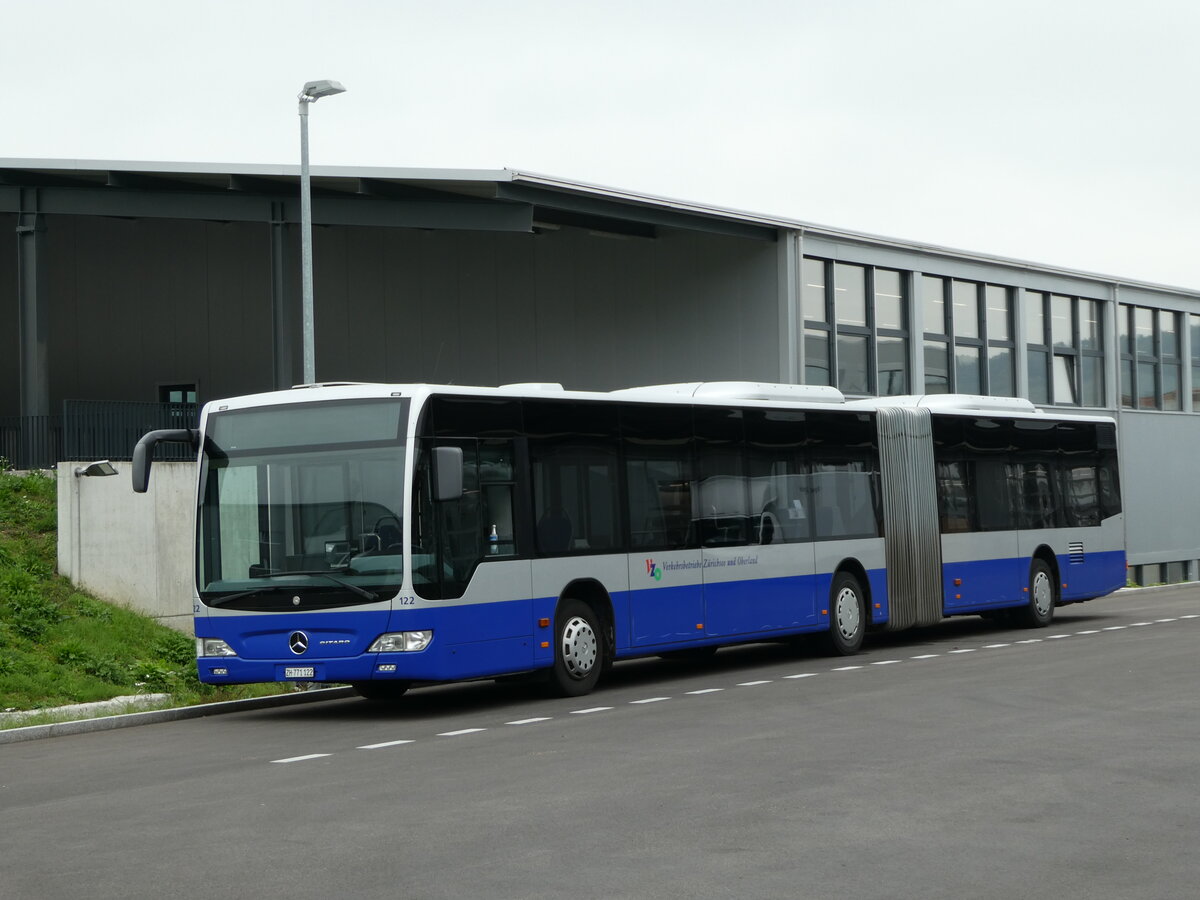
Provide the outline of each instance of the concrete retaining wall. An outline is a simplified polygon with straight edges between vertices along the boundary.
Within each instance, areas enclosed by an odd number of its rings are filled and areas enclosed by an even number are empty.
[[[148,494],[134,494],[131,485],[131,463],[115,463],[119,475],[108,477],[77,477],[73,472],[86,462],[62,462],[58,464],[58,572],[98,597],[142,611],[181,631],[192,632],[193,599],[192,552],[194,529],[196,464],[192,462],[157,462],[153,465]]]

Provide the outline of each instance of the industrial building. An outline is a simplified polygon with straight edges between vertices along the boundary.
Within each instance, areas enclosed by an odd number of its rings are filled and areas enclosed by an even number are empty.
[[[1187,447],[1200,444],[1200,292],[683,202],[518,172],[315,167],[312,176],[317,380],[457,383],[559,382],[569,388],[605,390],[652,383],[733,380],[834,385],[850,396],[948,392],[1026,397],[1040,406],[1112,414],[1119,423],[1130,564],[1139,584],[1200,578],[1200,491]],[[217,397],[288,387],[301,381],[299,167],[0,159],[0,228],[17,238],[0,244],[0,454],[17,464],[48,466],[61,459],[121,457],[121,447],[104,449],[105,411],[135,410],[134,429],[155,409],[169,417]]]

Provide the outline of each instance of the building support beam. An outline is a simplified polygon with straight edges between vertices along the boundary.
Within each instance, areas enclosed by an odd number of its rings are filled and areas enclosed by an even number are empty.
[[[48,347],[49,316],[45,272],[45,218],[39,207],[40,196],[37,188],[21,188],[16,230],[18,247],[17,253],[19,345],[20,367],[19,374],[20,416],[45,416],[50,414]]]
[[[779,323],[779,354],[778,381],[785,384],[800,384],[800,345],[798,328],[799,316],[800,250],[801,233],[797,231],[780,229],[777,245],[777,287]]]
[[[287,389],[298,382],[294,368],[291,318],[289,311],[287,284],[288,230],[283,200],[271,203],[270,237],[273,373],[273,387],[277,390]]]

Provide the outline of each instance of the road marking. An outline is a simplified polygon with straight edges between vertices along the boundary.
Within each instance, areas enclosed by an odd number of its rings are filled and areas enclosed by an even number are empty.
[[[1191,619],[1200,618],[1200,615],[1194,614],[1186,614],[1188,615],[1183,615],[1178,618],[1182,619]]]
[[[669,697],[654,697],[645,699],[630,701],[632,705],[645,704],[669,700]]]
[[[1163,619],[1154,620],[1159,623],[1167,623],[1176,621],[1176,618],[1162,618]]]
[[[319,758],[330,756],[332,754],[326,753],[319,753],[281,759],[271,760],[272,763],[287,763],[296,762]]]
[[[1103,631],[1107,631],[1124,630],[1127,626],[1119,625],[1121,626],[1110,626],[1103,628]],[[1099,633],[1094,631],[1092,632],[1080,632],[1081,634],[1086,633]]]
[[[1083,630],[1075,633],[1078,635],[1084,635],[1097,634],[1101,632],[1098,630]],[[1104,630],[1112,630],[1111,628],[1107,628]]]
[[[1030,644],[1035,643],[1042,642],[1043,639],[1035,638],[1030,639],[1026,639],[1015,642],[1018,644]]]
[[[951,654],[961,654],[965,653],[974,652],[978,648],[966,648],[962,649],[955,649],[948,652]]]
[[[579,710],[575,710],[571,711],[571,714],[584,715],[604,711],[608,711],[613,709],[613,707],[595,707]]]
[[[940,656],[940,654],[924,654],[911,657],[909,659],[918,660],[931,659]]]
[[[1138,627],[1147,626],[1153,624],[1152,622],[1145,621],[1147,622],[1139,622],[1131,623],[1130,627]]]
[[[784,676],[784,678],[789,679],[801,679],[806,678],[815,677],[815,673],[803,673],[801,674],[796,674]]]
[[[1072,635],[1068,634],[1057,634],[1055,635],[1049,635],[1045,640],[1050,640],[1068,638]]]
[[[894,659],[887,660],[877,661],[870,664],[879,666],[900,663],[902,660]]]
[[[687,694],[694,695],[706,694],[723,691],[723,688],[711,688],[707,689],[704,689],[686,692]]]
[[[836,667],[830,671],[848,671],[855,670],[863,668],[863,666],[857,665],[852,665],[848,666]]]
[[[737,686],[754,686],[771,683],[771,680],[756,680],[742,683],[738,683]]]
[[[485,728],[468,728],[449,732],[440,733],[436,736],[457,736],[474,733],[485,731]]]
[[[365,750],[370,750],[412,743],[415,741],[406,739],[404,740],[396,740],[360,746],[356,749]]]
[[[529,718],[507,722],[506,725],[523,725],[552,720],[552,717],[533,717]]]
[[[1007,643],[997,643],[995,644],[985,645],[983,649],[994,649],[1003,648],[1011,646],[1011,644]]]

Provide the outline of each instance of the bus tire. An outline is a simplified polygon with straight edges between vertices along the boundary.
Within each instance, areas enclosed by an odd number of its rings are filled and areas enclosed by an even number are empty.
[[[1053,618],[1055,603],[1055,590],[1053,574],[1051,568],[1043,559],[1034,558],[1031,565],[1029,580],[1029,600],[1027,605],[1021,612],[1021,621],[1026,627],[1037,628],[1049,626]]]
[[[551,693],[557,696],[573,697],[588,694],[595,688],[604,667],[605,645],[600,619],[591,606],[579,600],[568,598],[560,603],[555,620],[555,657],[548,684]]]
[[[856,577],[849,572],[841,571],[836,574],[831,585],[830,600],[830,625],[828,634],[829,646],[834,655],[852,655],[858,652],[863,644],[867,623],[864,590]]]
[[[411,682],[403,680],[381,681],[355,682],[350,685],[361,697],[372,702],[385,703],[397,701],[407,692]]]

